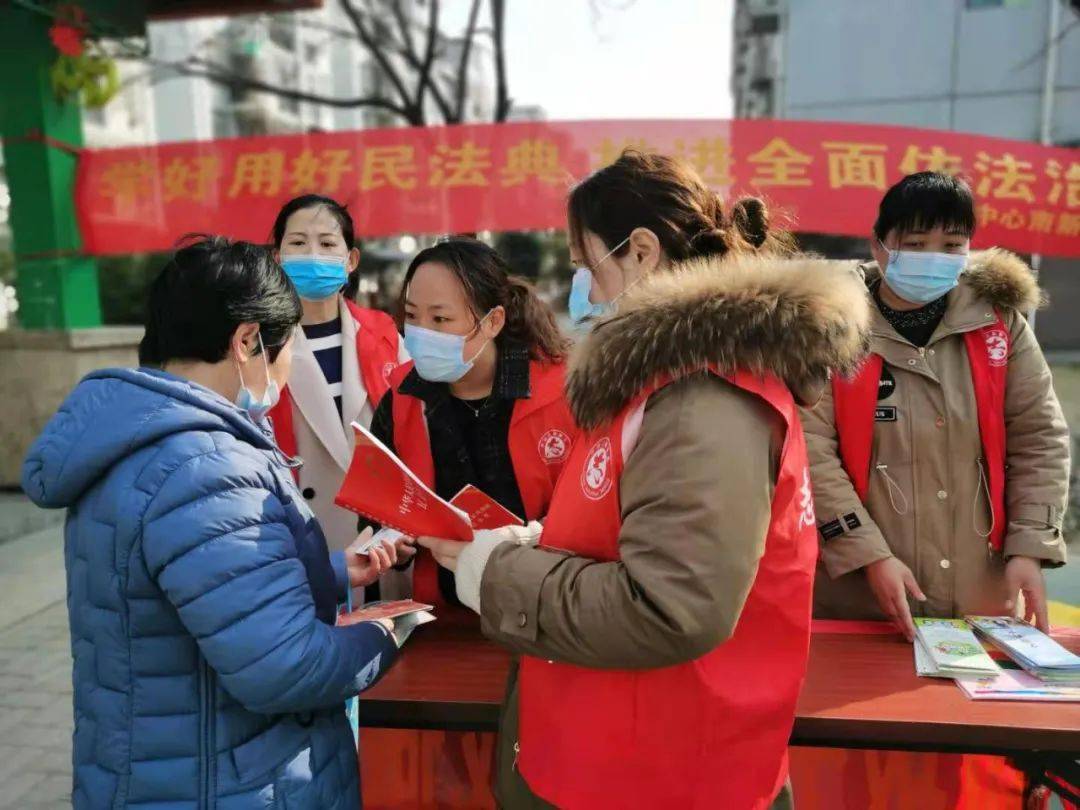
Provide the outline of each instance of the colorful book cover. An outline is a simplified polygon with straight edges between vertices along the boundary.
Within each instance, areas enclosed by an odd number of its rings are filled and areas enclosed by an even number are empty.
[[[982,673],[993,674],[999,671],[998,667],[985,651],[969,625],[963,619],[943,619],[919,617],[914,619],[918,636],[937,668],[944,674],[975,674]]]
[[[1000,661],[1001,671],[995,676],[962,676],[955,679],[958,686],[971,700],[1041,701],[1062,702],[1080,702],[1080,685],[1054,684],[1047,683],[1021,669],[1011,661]]]
[[[913,644],[913,648],[916,674],[921,677],[931,677],[951,679],[953,676],[941,672],[920,639],[916,638]]]
[[[975,629],[997,647],[1015,659],[1026,669],[1053,669],[1080,672],[1080,658],[1030,624],[1008,616],[970,616],[966,619]]]

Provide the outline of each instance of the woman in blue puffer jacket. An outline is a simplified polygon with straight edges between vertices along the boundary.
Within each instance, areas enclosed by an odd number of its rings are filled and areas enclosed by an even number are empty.
[[[323,534],[293,484],[289,460],[278,451],[263,416],[288,376],[291,338],[302,311],[296,292],[266,250],[249,244],[212,237],[180,249],[152,285],[139,369],[109,369],[91,374],[78,385],[30,450],[23,469],[23,488],[40,506],[68,508],[64,547],[74,670],[74,807],[79,808],[158,807],[228,810],[271,807],[352,809],[360,806],[356,753],[343,702],[375,682],[395,658],[397,647],[388,626],[369,622],[335,628],[338,605],[347,588],[370,583],[395,560],[389,547],[369,557],[330,558]]]

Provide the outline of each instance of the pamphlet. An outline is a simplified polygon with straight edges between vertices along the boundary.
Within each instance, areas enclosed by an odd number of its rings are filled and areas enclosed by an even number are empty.
[[[1059,683],[1080,683],[1080,657],[1070,651],[1033,626],[1012,617],[1004,616],[968,616],[967,620],[978,634],[1004,653],[1030,674],[1044,681]]]
[[[916,638],[913,644],[913,648],[916,671],[916,674],[921,677],[931,677],[951,679],[953,676],[941,672],[919,638]]]
[[[374,532],[370,538],[363,544],[352,549],[353,553],[358,555],[369,556],[373,548],[380,544],[392,546],[401,538],[406,537],[403,533],[391,528],[383,528],[378,531]]]
[[[413,613],[432,610],[434,606],[407,599],[392,601],[378,601],[369,603],[362,607],[340,616],[337,623],[340,626],[346,626],[364,621],[371,621],[381,619],[393,619]]]
[[[524,521],[478,488],[470,484],[465,486],[449,502],[468,514],[473,529],[495,529],[510,525],[523,525]]]
[[[965,675],[993,675],[1000,671],[998,666],[985,651],[968,624],[962,619],[944,619],[919,617],[914,619],[918,639],[941,676],[950,677]]]
[[[392,619],[394,626],[392,635],[398,648],[402,647],[414,630],[421,625],[435,621],[437,617],[431,612],[432,606],[411,600],[371,602],[359,609],[339,616],[337,624],[341,626],[348,626],[359,622],[383,619]]]
[[[388,527],[414,537],[427,536],[471,542],[474,530],[465,512],[442,499],[424,483],[368,430],[354,422],[352,426],[356,434],[356,445],[351,463],[341,488],[335,499],[336,504]]]
[[[970,699],[977,700],[1080,702],[1080,685],[1072,684],[1047,683],[1017,667],[1010,661],[1004,661],[1001,666],[1001,671],[998,675],[981,677],[965,676],[956,678],[956,683]]]

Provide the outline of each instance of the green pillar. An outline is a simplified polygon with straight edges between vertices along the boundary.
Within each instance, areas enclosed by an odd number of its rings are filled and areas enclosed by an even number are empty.
[[[8,3],[0,8],[0,75],[6,77],[0,99],[0,128],[7,179],[11,195],[11,223],[16,266],[20,324],[27,329],[67,329],[91,327],[102,324],[96,263],[92,259],[78,255],[81,247],[73,199],[77,156],[56,145],[82,146],[80,108],[76,99],[59,100],[52,89],[49,73],[58,54],[48,36],[51,18]]]

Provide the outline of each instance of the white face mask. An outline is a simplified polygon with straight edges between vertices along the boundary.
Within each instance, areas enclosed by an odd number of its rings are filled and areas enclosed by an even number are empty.
[[[238,374],[240,378],[240,387],[235,402],[237,406],[248,412],[253,421],[260,422],[266,415],[278,402],[280,398],[280,392],[278,384],[271,377],[266,353],[260,334],[257,336],[267,381],[266,388],[262,397],[257,399],[249,388],[245,385],[239,361],[236,363]]]

